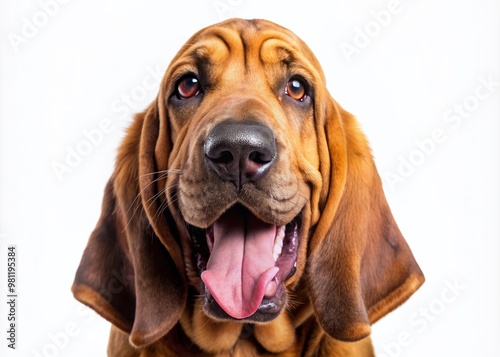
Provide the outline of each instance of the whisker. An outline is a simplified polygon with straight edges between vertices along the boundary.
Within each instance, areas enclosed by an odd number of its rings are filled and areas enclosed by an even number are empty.
[[[137,180],[143,177],[153,175],[159,175],[158,177],[150,182],[140,190],[125,213],[125,216],[128,217],[127,222],[124,228],[124,230],[126,229],[140,208],[142,206],[137,201],[140,197],[143,191],[151,185],[155,183],[168,177],[168,174],[173,173],[178,174],[182,174],[182,170],[174,169],[170,170],[157,171],[141,175],[135,179]],[[133,206],[135,206],[134,210],[129,218],[129,213]],[[155,194],[153,201],[157,198]],[[165,190],[162,190],[161,194]]]
[[[164,190],[161,190],[157,193],[151,197],[145,202],[148,203],[149,203],[148,208],[149,210],[154,203],[162,194],[166,193],[167,189],[162,189]]]
[[[184,170],[178,169],[166,169],[168,170],[164,170],[148,173],[144,174],[137,177],[136,180],[137,180],[143,177],[157,174],[161,174],[166,175],[163,177],[165,177],[169,174],[173,173],[178,174],[182,174],[182,171]]]
[[[154,217],[155,217],[163,212],[164,210],[169,208],[170,204],[172,204],[178,201],[179,199],[178,197],[173,199],[169,202],[170,201],[164,201],[157,210]]]
[[[168,206],[169,204],[167,200],[163,201],[156,211],[153,217],[154,220],[156,220]]]
[[[171,201],[165,199],[158,208],[153,218],[156,219],[156,217],[160,217],[158,216],[173,203],[177,202],[179,199],[179,198],[176,191],[174,198],[173,196]],[[176,186],[177,185],[172,185],[165,189],[159,194],[166,192],[169,189]],[[151,206],[152,205],[148,206],[151,207]]]
[[[157,178],[149,183],[141,190],[139,192],[135,197],[131,204],[131,206],[133,205],[140,196],[143,191],[144,190],[152,184],[167,177],[166,174]],[[131,207],[128,207],[130,208],[126,211],[126,215],[127,215]],[[132,215],[131,217],[132,219],[134,215]],[[138,179],[137,177],[136,181]],[[152,174],[154,174],[153,172]]]

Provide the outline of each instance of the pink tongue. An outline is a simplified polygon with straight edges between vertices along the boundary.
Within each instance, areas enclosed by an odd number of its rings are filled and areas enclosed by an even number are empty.
[[[260,221],[250,213],[247,219],[241,211],[234,209],[224,214],[213,226],[213,245],[206,270],[200,275],[210,293],[224,311],[233,318],[242,319],[254,315],[265,296],[274,296],[277,286],[273,280],[280,268],[275,267],[275,262],[272,255],[274,242],[276,234],[276,226]]]

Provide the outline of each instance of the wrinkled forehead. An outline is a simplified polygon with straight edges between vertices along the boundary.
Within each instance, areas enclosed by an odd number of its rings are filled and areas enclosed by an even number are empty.
[[[324,75],[316,58],[312,52],[302,40],[289,30],[271,22],[263,20],[252,20],[233,19],[210,26],[201,30],[191,37],[176,55],[171,63],[169,72],[173,72],[184,66],[195,66],[199,68],[209,68],[224,67],[230,62],[236,62],[249,67],[255,62],[263,64],[283,64],[287,66],[300,66],[314,72],[313,75],[323,79]]]

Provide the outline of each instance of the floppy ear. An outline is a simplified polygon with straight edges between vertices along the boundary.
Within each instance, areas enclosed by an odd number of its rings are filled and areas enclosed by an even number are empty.
[[[92,308],[102,316],[124,331],[130,331],[133,323],[135,306],[134,283],[134,273],[130,258],[126,253],[126,239],[122,231],[121,212],[116,211],[117,205],[113,185],[113,180],[110,180],[105,189],[101,215],[95,229],[91,235],[77,271],[72,288],[72,292],[77,300]]]
[[[317,318],[323,329],[334,338],[345,341],[355,341],[370,335],[371,324],[401,304],[415,292],[425,279],[394,220],[383,193],[381,181],[374,164],[370,149],[353,116],[345,111],[329,97],[328,106],[319,110],[326,114],[323,121],[317,121],[319,137],[319,151],[322,158],[321,172],[323,179],[321,215],[311,241],[308,270],[311,297]]]
[[[159,172],[155,154],[158,150],[168,159],[169,141],[159,143],[168,137],[168,121],[163,117],[162,129],[164,133],[160,135],[160,117],[157,105],[155,101],[145,113],[137,115],[119,150],[115,171],[106,188],[101,216],[84,252],[72,289],[76,299],[89,306],[123,331],[130,334],[130,342],[137,347],[144,347],[154,342],[166,334],[177,323],[185,306],[187,291],[182,257],[179,245],[175,238],[175,226],[169,212],[165,209],[164,196],[158,189]]]

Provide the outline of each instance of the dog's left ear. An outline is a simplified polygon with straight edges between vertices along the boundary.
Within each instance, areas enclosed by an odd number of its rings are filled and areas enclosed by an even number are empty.
[[[310,244],[308,271],[311,297],[318,321],[329,335],[342,341],[355,341],[370,335],[371,324],[400,305],[415,292],[424,281],[424,277],[399,229],[392,215],[383,192],[380,178],[375,167],[369,146],[354,117],[345,111],[328,95],[325,107],[316,106],[316,113],[324,113],[324,118],[316,118],[320,154],[322,158],[321,172],[323,179],[321,214]]]

